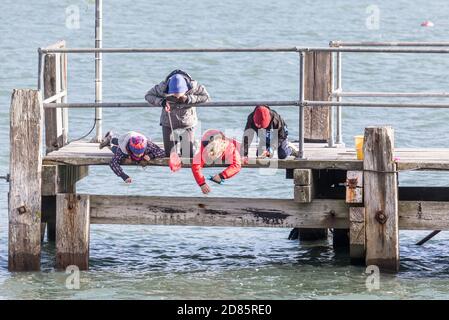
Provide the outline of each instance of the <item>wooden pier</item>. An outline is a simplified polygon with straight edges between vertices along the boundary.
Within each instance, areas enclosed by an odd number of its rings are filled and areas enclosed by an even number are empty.
[[[241,169],[275,167],[286,171],[286,178],[291,179],[295,197],[291,199],[219,198],[207,197],[114,196],[76,193],[76,182],[88,175],[90,166],[108,164],[112,156],[110,150],[99,150],[98,144],[82,141],[67,144],[68,126],[67,112],[62,109],[43,109],[43,103],[61,102],[67,98],[67,59],[64,53],[45,55],[44,92],[28,89],[16,90],[12,93],[10,115],[11,139],[9,209],[9,271],[40,270],[40,244],[46,227],[49,241],[56,241],[56,268],[63,269],[70,265],[76,265],[83,270],[88,269],[90,224],[135,224],[299,228],[299,238],[312,240],[328,236],[327,229],[333,229],[334,246],[349,250],[352,263],[374,264],[387,271],[399,271],[399,230],[449,230],[449,188],[429,187],[402,187],[397,184],[400,171],[417,170],[449,170],[449,149],[402,149],[394,147],[394,130],[389,127],[369,127],[365,129],[364,160],[357,160],[355,150],[346,147],[328,148],[323,141],[328,135],[329,108],[315,107],[306,111],[307,136],[311,142],[305,145],[306,159],[266,160],[250,159],[250,163]],[[310,89],[306,93],[318,101],[330,100],[329,91],[325,89],[331,76],[328,68],[329,54],[312,52],[307,58],[309,69],[307,79]],[[167,159],[156,159],[144,164],[153,166],[167,166]],[[183,159],[183,167],[189,167],[191,159]],[[328,71],[318,72],[321,67]],[[45,155],[40,155],[45,146]],[[62,41],[58,46],[65,47]]]

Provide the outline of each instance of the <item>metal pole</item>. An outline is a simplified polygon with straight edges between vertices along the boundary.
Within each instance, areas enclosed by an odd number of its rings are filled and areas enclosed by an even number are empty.
[[[308,106],[312,107],[316,106],[321,107],[332,106],[332,105],[336,106],[357,107],[374,107],[397,108],[434,108],[436,109],[449,108],[449,104],[439,103],[398,103],[384,102],[386,103],[378,102],[380,103],[374,102],[343,102],[321,101],[311,101],[305,100],[303,103],[304,106]]]
[[[394,47],[449,47],[449,42],[349,42],[335,41],[331,41],[329,46],[340,47],[374,47],[376,46],[381,47],[385,47],[389,46]]]
[[[336,136],[337,144],[341,145],[343,144],[342,129],[342,113],[341,106],[337,106],[337,121]],[[337,91],[341,93],[342,87],[342,69],[341,56],[341,52],[336,52],[337,58]],[[341,96],[337,96],[337,102],[341,102],[342,99]]]
[[[329,111],[328,126],[329,130],[328,135],[328,143],[327,147],[331,148],[335,147],[334,140],[334,108],[333,106],[329,106]],[[335,83],[334,76],[334,72],[333,72],[335,64],[334,59],[334,53],[331,53],[332,57],[331,62],[331,68],[332,72],[331,81],[331,90],[334,91]],[[333,101],[333,97],[331,97],[331,101]]]
[[[392,108],[424,108],[445,109],[449,109],[449,103],[398,103],[354,102],[313,101],[303,100],[302,106],[310,106],[325,107],[335,105],[353,107],[369,107]],[[82,108],[145,108],[151,107],[156,108],[160,108],[160,106],[154,106],[150,105],[146,102],[123,102],[109,103],[44,103],[44,108],[48,109],[55,108],[73,108],[77,109]],[[272,106],[284,107],[293,106],[300,106],[301,102],[297,100],[293,101],[245,101],[223,102],[211,102],[199,104],[195,104],[195,107],[207,108],[208,107],[250,107],[259,104],[266,104]],[[188,105],[190,108],[192,105]]]
[[[102,52],[96,52],[95,55],[95,103],[102,103]],[[103,5],[102,0],[96,0],[95,5],[96,5],[95,22],[95,48],[102,48],[102,15]],[[96,131],[96,135],[94,140],[97,142],[101,141],[102,137],[102,108],[96,108],[95,111]]]
[[[302,50],[299,53],[300,60],[299,61],[299,155],[296,159],[305,159],[304,154],[304,107],[303,103],[305,99],[304,98],[304,89],[305,85],[304,80],[304,71],[305,73],[304,60],[305,54]]]
[[[42,67],[43,61],[43,54],[41,50],[41,48],[39,48],[38,51],[38,79],[37,88],[40,92],[42,90],[42,86],[43,70],[43,65]]]
[[[449,98],[449,92],[415,92],[417,93],[409,92],[351,92],[335,91],[332,95],[335,97],[400,97],[407,98],[426,97],[430,97]]]
[[[102,103],[44,103],[44,108],[104,108],[160,108],[160,106],[155,105],[151,105],[146,102],[104,102]],[[284,107],[299,106],[298,100],[288,101],[280,101],[276,100],[270,101],[265,100],[263,101],[233,101],[211,102],[204,103],[198,104],[194,104],[195,107],[205,108],[206,107],[253,107],[256,105],[266,105],[280,107]],[[179,108],[186,107],[192,107],[192,105],[180,105]]]
[[[307,52],[313,51],[334,52],[374,53],[382,53],[427,54],[449,54],[449,48],[441,48],[437,49],[433,48],[399,48],[394,47],[390,48],[380,47],[299,47],[292,48],[272,47],[270,48],[69,48],[71,49],[58,48],[42,49],[43,53],[89,53],[164,53],[189,53],[212,52],[218,53],[243,52],[298,52],[302,51]]]

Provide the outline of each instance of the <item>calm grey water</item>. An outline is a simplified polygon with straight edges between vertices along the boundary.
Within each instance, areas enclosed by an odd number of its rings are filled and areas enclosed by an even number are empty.
[[[7,268],[7,198],[8,184],[0,180],[0,299],[128,299],[213,298],[334,299],[355,298],[382,299],[449,298],[448,233],[442,233],[421,248],[413,244],[427,232],[400,232],[401,270],[397,275],[381,275],[379,290],[367,291],[365,268],[348,266],[348,257],[334,254],[330,241],[307,244],[287,240],[288,229],[171,227],[159,226],[91,226],[91,271],[81,273],[81,289],[66,290],[66,274],[53,270],[54,246],[44,242],[42,252],[42,273],[8,273]],[[449,30],[449,3],[445,1],[376,1],[380,15],[379,29],[367,28],[366,21],[371,1],[298,1],[290,0],[268,1],[234,0],[218,2],[199,0],[186,4],[182,1],[104,1],[104,47],[188,47],[327,46],[330,40],[361,40],[446,41]],[[145,91],[174,68],[183,68],[207,86],[214,100],[263,99],[296,99],[298,61],[296,54],[251,53],[247,54],[202,54],[104,55],[104,101],[142,101]],[[9,150],[8,126],[10,94],[13,88],[36,87],[37,49],[64,38],[70,47],[93,47],[94,1],[45,1],[3,0],[0,11],[0,175],[8,172]],[[444,55],[421,55],[343,54],[343,86],[345,90],[400,91],[447,91],[449,60]],[[396,133],[396,145],[400,147],[449,147],[447,136],[448,110],[346,109],[343,113],[344,139],[347,145],[353,145],[352,136],[363,133],[364,126],[387,124],[394,126]],[[106,168],[94,167],[87,178],[78,184],[79,191],[92,193],[201,196],[188,170],[172,175],[167,168],[126,168],[136,183],[127,187]],[[293,182],[284,179],[283,171],[263,175],[257,170],[244,170],[224,186],[213,189],[213,196],[291,198]],[[158,110],[104,110],[104,128],[118,130],[139,129],[156,140],[161,140]],[[91,102],[94,98],[94,60],[92,55],[72,55],[69,59],[69,102]],[[244,126],[245,116],[251,109],[199,110],[203,129],[214,127],[238,133]],[[404,173],[399,176],[401,185],[449,185],[449,174]],[[79,137],[92,126],[93,110],[71,110],[70,115],[70,138]],[[287,120],[292,138],[298,135],[298,114],[293,108],[282,108],[281,112]],[[67,22],[67,7],[79,9],[79,29],[73,29]],[[420,22],[431,19],[436,25],[432,28],[421,28]]]

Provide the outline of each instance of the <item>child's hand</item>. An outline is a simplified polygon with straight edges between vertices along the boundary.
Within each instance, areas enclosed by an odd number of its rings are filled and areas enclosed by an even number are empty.
[[[242,159],[242,163],[245,165],[247,165],[249,162],[249,158],[247,157],[243,157]]]
[[[211,178],[211,180],[217,183],[221,183],[222,181],[221,177],[217,174]]]
[[[205,185],[204,183],[201,187],[201,191],[204,193],[202,194],[208,194],[211,190],[207,183]]]
[[[167,100],[165,103],[165,110],[166,112],[170,112],[171,108],[170,109],[170,104]]]
[[[132,180],[129,176],[125,181],[126,184],[131,184],[132,182]]]
[[[148,161],[150,161],[150,156],[148,155],[144,155],[143,158],[143,160]]]
[[[273,155],[272,151],[271,153],[271,148],[269,149],[264,151],[260,157],[258,158],[271,158]]]

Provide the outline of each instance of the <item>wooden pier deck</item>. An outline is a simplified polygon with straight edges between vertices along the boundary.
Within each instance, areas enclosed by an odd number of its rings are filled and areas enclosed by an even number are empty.
[[[355,149],[344,147],[328,148],[326,143],[305,143],[305,150],[306,160],[296,160],[292,157],[282,160],[275,158],[269,159],[257,159],[251,156],[255,156],[255,147],[250,148],[250,164],[243,166],[248,168],[273,167],[277,167],[281,169],[312,169],[363,170],[363,160],[357,160]],[[48,153],[43,159],[43,165],[108,165],[113,153],[107,148],[100,150],[97,143],[92,143],[85,141],[77,141],[69,144],[55,151]],[[449,148],[395,148],[394,153],[399,171],[414,170],[449,170]],[[163,158],[149,161],[145,165],[162,166],[168,166],[168,159]],[[184,167],[189,167],[189,159],[183,159]],[[123,165],[129,165],[134,163],[127,161]],[[212,166],[223,166],[226,164],[215,164]]]
[[[67,53],[44,55],[42,70],[43,90],[15,89],[11,97],[10,118],[9,233],[8,269],[12,271],[40,270],[41,242],[46,229],[48,239],[56,243],[56,266],[59,270],[74,264],[85,271],[89,266],[90,224],[144,224],[297,228],[300,241],[327,239],[329,229],[333,229],[332,238],[334,248],[349,250],[350,262],[377,266],[382,270],[399,271],[399,230],[449,230],[449,188],[433,186],[401,187],[398,182],[398,172],[413,170],[449,170],[449,148],[394,148],[394,129],[388,126],[366,127],[364,133],[364,160],[357,160],[355,149],[343,147],[329,148],[323,143],[305,143],[305,159],[256,159],[254,148],[250,149],[249,163],[244,168],[274,168],[286,170],[286,177],[292,181],[293,197],[289,199],[246,198],[140,196],[80,194],[76,191],[76,183],[89,174],[88,166],[108,165],[112,156],[110,149],[99,150],[98,144],[85,141],[68,142],[68,108],[44,108],[44,104],[57,103],[67,99]],[[321,102],[332,101],[332,53],[325,51],[310,51],[304,55],[304,99]],[[304,117],[301,130],[305,133],[302,137],[310,141],[328,141],[331,136],[331,112],[329,107],[304,107],[300,110]],[[168,158],[161,158],[140,164],[153,166],[168,166]],[[191,159],[182,159],[184,168],[191,166]],[[226,163],[215,163],[210,166],[226,166]],[[126,160],[122,165],[137,165]],[[57,47],[66,47],[62,41]],[[274,181],[273,188],[279,187]]]

